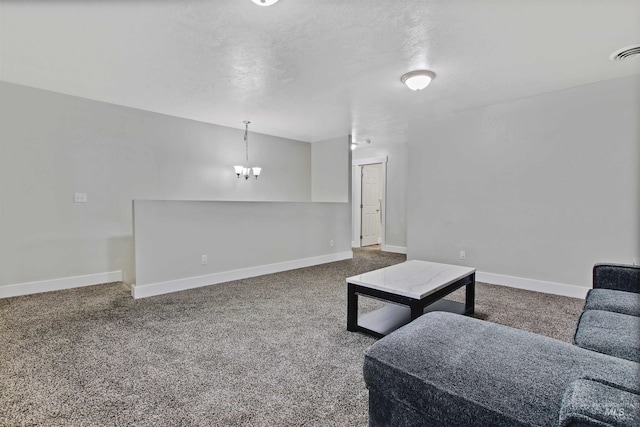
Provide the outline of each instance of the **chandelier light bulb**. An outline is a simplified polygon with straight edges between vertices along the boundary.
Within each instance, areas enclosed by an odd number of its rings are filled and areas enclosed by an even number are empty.
[[[427,70],[416,70],[405,74],[401,77],[401,81],[410,89],[416,91],[421,90],[428,86],[431,81],[435,78],[435,74],[431,71]]]

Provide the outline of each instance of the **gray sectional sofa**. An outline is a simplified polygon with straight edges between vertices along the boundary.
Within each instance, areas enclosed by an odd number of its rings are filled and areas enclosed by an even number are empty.
[[[364,376],[369,392],[369,426],[640,426],[640,267],[600,264],[594,267],[593,289],[589,291],[576,331],[573,345],[536,334],[464,316],[442,312],[428,313],[378,341],[365,352]]]

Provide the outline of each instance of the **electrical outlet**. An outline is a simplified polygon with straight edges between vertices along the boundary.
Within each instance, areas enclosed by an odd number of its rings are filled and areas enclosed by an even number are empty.
[[[461,260],[465,260],[466,258],[466,250],[465,252],[464,250],[459,252],[459,259]]]
[[[75,193],[74,195],[74,199],[75,203],[86,203],[87,201],[87,194],[85,193]]]
[[[334,245],[334,240],[330,240],[330,246],[333,247]]]
[[[203,254],[201,258],[201,262],[203,266],[204,265],[208,264],[208,256],[205,254]]]
[[[640,266],[640,257],[634,257],[633,260],[633,265],[638,266]]]

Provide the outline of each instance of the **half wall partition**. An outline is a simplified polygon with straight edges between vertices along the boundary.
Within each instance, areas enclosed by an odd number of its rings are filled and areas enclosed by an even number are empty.
[[[351,214],[350,203],[226,201],[168,201],[134,200],[133,209],[136,281],[132,288],[132,297],[140,298],[319,264],[352,258],[350,235]]]

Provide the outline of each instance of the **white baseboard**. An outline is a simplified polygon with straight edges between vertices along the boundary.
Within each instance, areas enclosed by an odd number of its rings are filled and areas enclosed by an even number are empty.
[[[106,283],[122,281],[122,271],[114,271],[112,272],[100,273],[80,276],[68,277],[41,281],[21,283],[8,285],[0,286],[0,298],[5,298],[33,294],[52,291],[61,290]]]
[[[521,289],[551,294],[584,299],[590,288],[558,283],[504,275],[477,271],[476,274],[476,281],[486,283],[499,285]]]
[[[155,283],[142,285],[131,285],[131,291],[133,298],[137,299],[206,286],[263,275],[301,268],[353,258],[353,251],[347,251],[338,253],[271,264],[223,272],[200,276],[190,277]]]
[[[389,252],[404,254],[407,254],[407,248],[405,247],[386,245],[382,245],[381,248],[382,251]]]
[[[352,248],[357,248],[361,247],[359,242],[355,241],[352,241]]]

